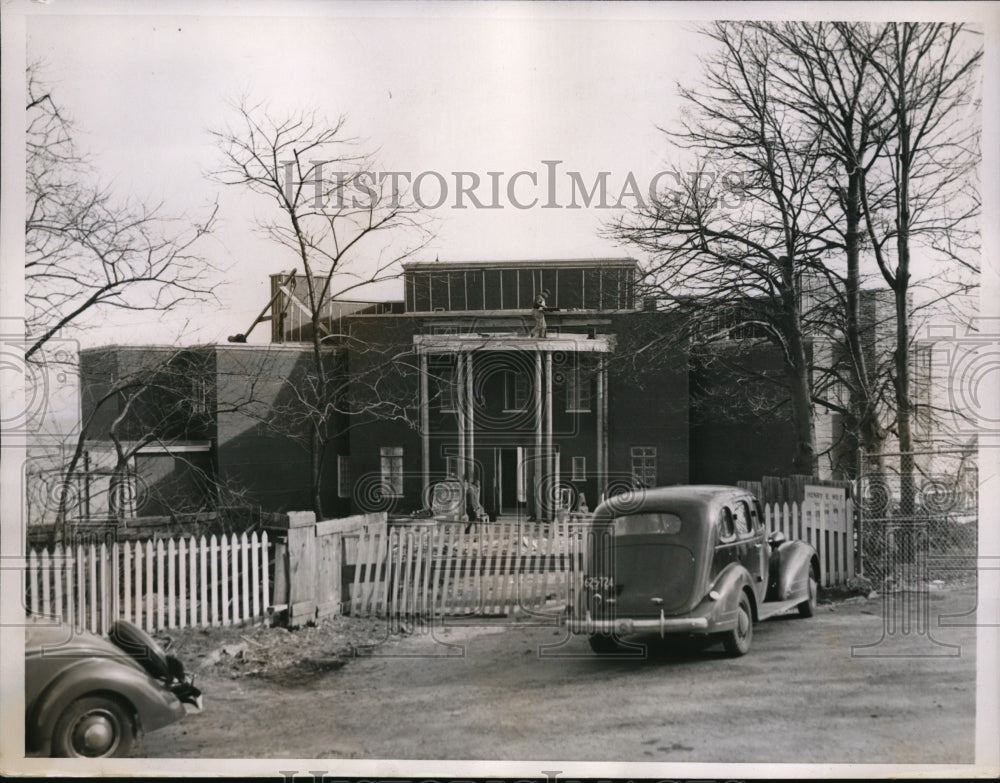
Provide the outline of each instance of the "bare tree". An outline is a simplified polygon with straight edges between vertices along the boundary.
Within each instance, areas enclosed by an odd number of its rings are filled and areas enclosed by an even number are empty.
[[[306,111],[277,116],[244,98],[235,106],[236,124],[212,131],[222,155],[221,165],[210,174],[219,183],[243,187],[268,199],[277,214],[258,223],[266,237],[288,250],[303,271],[306,289],[304,295],[315,369],[314,380],[300,391],[299,410],[309,410],[313,461],[313,505],[318,517],[323,517],[322,487],[324,455],[335,432],[334,417],[346,412],[378,415],[397,406],[380,395],[377,381],[369,386],[377,393],[348,405],[338,396],[343,390],[324,355],[325,347],[342,343],[345,338],[332,332],[326,322],[329,302],[364,287],[399,277],[402,262],[425,245],[429,237],[418,210],[409,202],[396,179],[377,176],[368,157],[358,152],[356,140],[346,136],[344,116],[332,121]]]
[[[794,465],[798,472],[813,475],[817,470],[809,355],[803,311],[811,273],[821,266],[821,255],[830,248],[822,216],[832,195],[819,186],[827,174],[820,150],[824,137],[791,121],[772,98],[772,72],[784,67],[763,36],[738,24],[717,23],[706,32],[718,50],[704,60],[705,75],[703,87],[679,89],[687,104],[681,129],[668,137],[700,160],[693,172],[613,226],[614,235],[647,251],[652,259],[644,275],[647,289],[687,315],[688,329],[674,336],[692,341],[692,347],[714,357],[715,366],[723,359],[716,346],[732,339],[770,342],[780,350],[785,374],[780,379],[736,362],[728,367],[742,377],[783,385],[790,401],[797,444]],[[725,175],[719,176],[720,162],[725,160]]]
[[[977,107],[975,78],[983,49],[964,40],[970,38],[961,24],[892,24],[882,46],[877,49],[872,62],[883,86],[889,108],[884,153],[877,168],[862,180],[861,202],[868,239],[882,277],[894,294],[896,322],[892,369],[895,409],[895,427],[900,451],[903,513],[912,513],[914,472],[912,423],[914,407],[911,391],[912,325],[915,313],[912,301],[914,253],[936,263],[933,304],[968,290],[972,281],[966,273],[978,273],[978,237],[975,221],[979,214],[980,201],[975,179],[979,162],[979,123],[968,111]],[[845,26],[844,36],[856,49],[866,49],[864,38],[872,33],[867,27]]]
[[[71,327],[79,326],[96,311],[110,308],[167,311],[185,301],[212,298],[212,267],[194,251],[196,243],[212,229],[216,210],[200,221],[166,216],[160,206],[150,207],[139,202],[117,198],[110,188],[99,183],[89,159],[79,151],[74,139],[75,127],[39,77],[37,65],[28,68],[27,134],[26,255],[25,259],[27,360],[36,360],[47,342]]]

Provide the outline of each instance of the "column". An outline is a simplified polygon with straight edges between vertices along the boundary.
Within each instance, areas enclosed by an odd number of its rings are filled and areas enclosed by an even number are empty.
[[[601,489],[602,495],[607,485],[607,476],[609,472],[608,442],[609,422],[609,413],[608,373],[606,366],[604,366],[602,356],[602,371],[601,375],[602,397],[602,429],[600,446],[602,450],[603,457],[602,458],[605,474],[604,480],[605,482]]]
[[[603,380],[604,374],[604,358],[600,355],[598,363],[598,370],[596,384],[596,495],[590,502],[594,508],[601,499],[601,494],[605,485],[604,474],[605,469],[604,458],[604,441],[605,437],[603,404],[604,398]]]
[[[425,506],[430,507],[429,489],[430,485],[430,446],[429,429],[430,425],[429,404],[428,358],[425,352],[421,351],[419,367],[420,375],[420,415],[421,437],[422,492],[426,495],[423,499]]]
[[[543,517],[543,505],[541,497],[541,481],[543,469],[542,455],[543,433],[542,358],[540,350],[536,349],[535,356],[535,422],[536,426],[535,437],[535,447],[533,465],[534,502],[536,520],[541,521]]]
[[[553,423],[552,419],[553,409],[552,366],[552,352],[548,351],[545,356],[545,411],[546,433],[545,450],[546,454],[545,463],[547,476],[553,493],[557,490],[554,485],[555,475],[555,460],[553,444]],[[546,510],[554,516],[554,503],[551,509]]]
[[[454,389],[456,406],[457,434],[459,452],[458,457],[458,478],[465,480],[466,462],[465,414],[464,401],[464,357],[463,353],[456,353],[456,365],[454,381],[455,385]]]
[[[474,419],[473,370],[473,354],[467,353],[465,360],[465,377],[466,385],[465,389],[466,417],[468,440],[468,460],[469,466],[466,472],[467,478],[471,480],[475,457],[474,446],[475,440],[474,433],[475,423]],[[482,480],[480,476],[480,485],[482,485]]]

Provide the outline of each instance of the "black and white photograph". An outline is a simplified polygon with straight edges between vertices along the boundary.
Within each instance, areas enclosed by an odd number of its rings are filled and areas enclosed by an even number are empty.
[[[0,204],[0,708],[0,771],[6,774],[260,776],[280,781],[514,779],[986,778],[1000,776],[1000,231],[1000,3],[421,2],[9,0],[2,11],[2,200]]]

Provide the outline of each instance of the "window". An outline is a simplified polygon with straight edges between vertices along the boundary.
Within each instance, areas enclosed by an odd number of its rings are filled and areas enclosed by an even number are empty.
[[[566,412],[591,412],[591,385],[592,373],[587,369],[577,365],[569,371],[567,376],[566,393]]]
[[[646,446],[632,446],[631,451],[632,473],[633,482],[639,487],[654,487],[657,483],[657,472],[656,465],[657,451],[656,447]]]
[[[337,479],[338,497],[343,498],[351,497],[351,482],[350,457],[345,455],[337,455]]]
[[[736,534],[740,537],[746,537],[751,533],[749,511],[746,502],[739,501],[734,504],[734,518]]]
[[[440,376],[438,380],[440,407],[442,412],[457,412],[455,375],[455,367],[445,367],[440,372]]]
[[[720,540],[724,542],[733,539],[735,535],[734,521],[732,511],[727,507],[723,507],[720,512],[719,525],[719,532]]]
[[[403,447],[381,447],[381,468],[382,490],[387,496],[402,496],[403,492]]]
[[[209,392],[207,379],[197,375],[191,378],[191,410],[193,414],[204,414],[208,412],[208,400]]]
[[[506,373],[504,411],[522,411],[527,409],[530,390],[529,378],[526,372],[520,371],[511,371]]]
[[[571,481],[584,481],[586,478],[586,456],[574,456],[572,459],[572,470]]]

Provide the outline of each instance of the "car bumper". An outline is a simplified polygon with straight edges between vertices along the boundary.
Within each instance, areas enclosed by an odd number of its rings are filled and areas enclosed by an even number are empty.
[[[669,618],[661,611],[659,618],[633,618],[593,619],[589,613],[583,618],[569,618],[568,625],[573,634],[607,634],[626,635],[638,633],[659,633],[662,637],[670,633],[707,633],[709,629],[709,619],[705,616]]]

